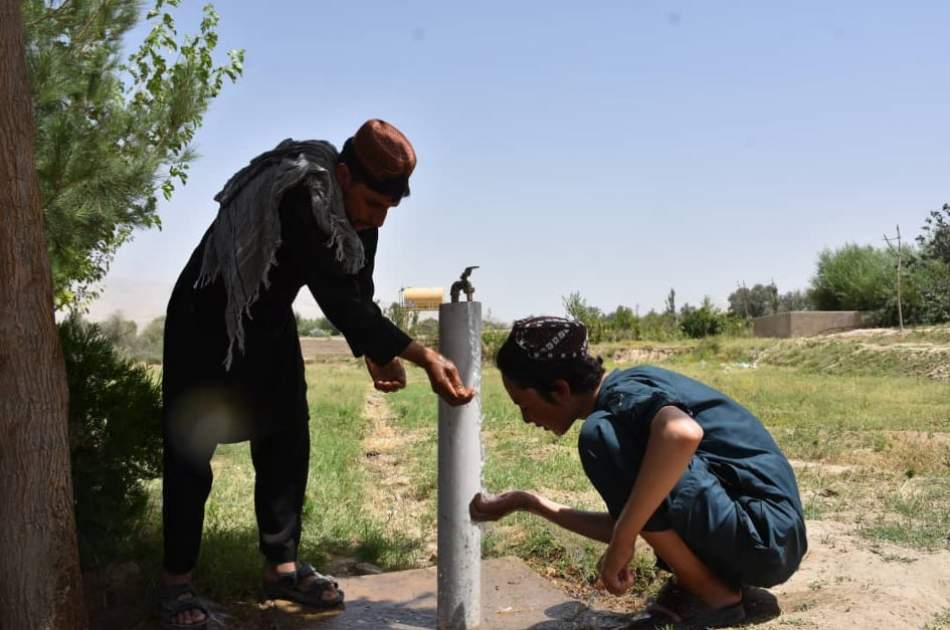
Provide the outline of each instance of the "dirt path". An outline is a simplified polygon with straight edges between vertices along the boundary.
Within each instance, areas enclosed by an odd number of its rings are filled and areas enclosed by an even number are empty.
[[[392,412],[382,394],[373,390],[367,397],[362,414],[367,421],[367,432],[362,444],[365,457],[365,468],[369,477],[367,488],[369,500],[365,508],[374,512],[390,527],[411,538],[424,540],[422,551],[416,561],[416,567],[426,566],[434,561],[436,550],[436,533],[423,528],[426,503],[415,494],[410,469],[410,447],[421,436],[393,427]]]

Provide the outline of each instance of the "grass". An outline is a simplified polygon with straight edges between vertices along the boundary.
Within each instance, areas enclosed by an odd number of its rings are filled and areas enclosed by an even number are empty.
[[[927,624],[923,628],[923,630],[950,630],[950,608],[937,615]]]
[[[341,360],[332,365],[308,366],[311,440],[310,472],[303,517],[305,525],[299,557],[313,563],[319,571],[326,571],[332,558],[339,555],[373,563],[388,569],[404,568],[421,542],[400,534],[366,509],[366,482],[361,443],[366,427],[361,412],[370,382],[360,362]],[[259,552],[253,501],[254,477],[248,443],[219,445],[212,463],[215,479],[207,505],[201,555],[196,577],[202,592],[214,598],[231,600],[257,596],[263,559]],[[152,486],[155,507],[150,515],[151,528],[147,530],[138,552],[143,562],[154,575],[160,564],[160,516],[157,510],[160,499],[160,484]]]
[[[701,362],[726,363],[741,363],[795,368],[798,372],[840,376],[930,376],[941,373],[944,380],[950,376],[950,326],[909,327],[902,336],[894,329],[883,329],[854,336],[843,335],[781,340],[748,337],[732,338],[712,338],[663,342],[611,342],[598,345],[594,350],[608,359],[621,359],[626,355],[639,355],[638,360],[654,361],[653,356],[661,355],[679,363]]]
[[[644,358],[696,378],[734,397],[763,420],[789,458],[806,463],[796,465],[807,517],[848,521],[865,537],[925,550],[950,547],[950,381],[922,377],[922,367],[906,370],[907,362],[884,366],[854,352],[858,341],[836,339],[820,343],[743,338],[601,347],[611,369]],[[361,442],[369,427],[362,408],[371,386],[361,363],[345,358],[308,365],[311,408],[311,464],[301,556],[325,570],[337,555],[368,561],[391,570],[429,563],[425,537],[408,531],[435,532],[436,488],[437,406],[423,372],[410,368],[408,389],[386,397],[394,430],[407,437],[405,457],[400,458],[414,500],[421,502],[416,529],[390,520],[374,501]],[[496,369],[485,367],[482,383],[484,486],[491,491],[519,488],[533,490],[560,502],[587,509],[603,510],[602,502],[585,477],[575,449],[580,422],[560,440],[521,421],[516,408],[508,401]],[[220,446],[214,461],[216,479],[207,510],[198,584],[213,598],[232,599],[256,594],[261,566],[253,507],[253,473],[247,444]],[[561,580],[581,596],[588,592],[603,545],[560,530],[533,516],[521,514],[487,527],[483,541],[485,556],[518,555],[549,577]],[[146,565],[157,571],[160,548],[156,511],[138,550]],[[638,593],[646,593],[658,586],[650,554],[637,555]],[[944,344],[943,329],[912,332],[904,339]],[[885,344],[899,352],[899,342]]]

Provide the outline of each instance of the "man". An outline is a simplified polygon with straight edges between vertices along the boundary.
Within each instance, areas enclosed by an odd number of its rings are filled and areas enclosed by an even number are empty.
[[[337,151],[329,142],[286,140],[234,175],[217,197],[219,213],[179,277],[167,310],[163,375],[164,419],[163,521],[165,550],[160,606],[164,628],[203,628],[209,615],[191,585],[191,572],[197,562],[206,500],[212,483],[210,461],[217,443],[249,440],[256,473],[255,504],[261,551],[265,557],[264,594],[317,607],[333,607],[342,603],[343,594],[334,582],[296,560],[309,457],[308,409],[303,364],[292,305],[300,288],[306,284],[326,316],[344,335],[355,356],[363,356],[376,389],[389,393],[405,387],[406,375],[399,357],[425,368],[434,391],[453,406],[469,402],[474,392],[464,386],[454,365],[437,352],[414,341],[383,316],[374,299],[373,275],[378,233],[389,211],[409,194],[409,177],[417,164],[413,146],[399,130],[382,120],[369,120]]]

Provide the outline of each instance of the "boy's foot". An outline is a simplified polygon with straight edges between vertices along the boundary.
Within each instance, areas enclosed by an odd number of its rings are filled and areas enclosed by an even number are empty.
[[[311,564],[297,564],[295,569],[281,572],[280,568],[269,565],[265,568],[263,587],[265,595],[271,599],[281,599],[295,602],[319,609],[329,609],[341,606],[345,595],[334,578],[317,573]]]
[[[646,630],[666,628],[682,629],[693,628],[718,628],[731,626],[742,622],[746,615],[741,599],[741,593],[737,595],[737,601],[720,607],[710,606],[685,589],[678,586],[672,577],[663,587],[653,602],[649,604],[645,612],[640,615],[624,628],[628,630]]]
[[[160,585],[158,593],[158,610],[163,630],[202,630],[207,627],[208,615],[208,609],[201,599],[197,595],[189,581]]]

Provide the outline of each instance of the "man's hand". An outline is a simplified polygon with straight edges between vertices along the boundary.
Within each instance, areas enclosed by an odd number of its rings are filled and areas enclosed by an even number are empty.
[[[450,405],[457,406],[465,404],[471,401],[475,393],[473,389],[465,387],[457,368],[451,361],[436,351],[422,345],[416,341],[412,341],[400,356],[412,362],[425,370],[429,378],[432,390]]]
[[[498,520],[514,512],[528,510],[532,496],[522,491],[516,490],[505,492],[499,495],[488,495],[481,493],[477,493],[470,503],[470,515],[473,521],[493,521]]]
[[[634,545],[619,543],[612,540],[598,564],[599,578],[609,592],[614,595],[622,595],[633,586],[635,579],[635,573],[628,567],[634,555]]]
[[[374,362],[369,358],[365,356],[365,361],[369,372],[374,382],[374,386],[377,390],[388,393],[397,391],[406,387],[406,372],[399,358],[395,358],[385,365],[380,365]]]
[[[465,387],[454,363],[440,354],[434,351],[430,361],[424,365],[433,391],[451,406],[459,406],[470,402],[473,398],[475,393],[473,389]]]

